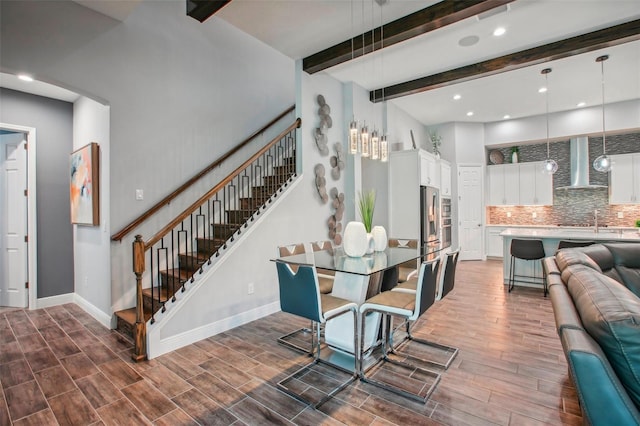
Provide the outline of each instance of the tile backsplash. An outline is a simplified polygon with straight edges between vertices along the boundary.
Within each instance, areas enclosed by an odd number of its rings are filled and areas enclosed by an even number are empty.
[[[634,226],[636,220],[640,218],[640,204],[618,205],[608,205],[608,188],[591,189],[554,190],[556,188],[570,184],[570,163],[569,140],[550,143],[550,157],[558,161],[559,169],[553,176],[554,196],[553,206],[487,206],[487,224],[526,225],[554,225],[558,224],[575,225],[594,224],[594,211],[598,210],[599,224],[611,226]],[[607,136],[607,154],[621,154],[640,152],[640,133]],[[541,161],[546,158],[546,144],[519,146],[520,162]],[[602,154],[602,137],[589,137],[589,165],[598,156]],[[590,168],[590,184],[608,185],[608,174],[598,172]],[[502,148],[505,160],[509,159],[510,148]],[[621,213],[623,218],[617,217]]]

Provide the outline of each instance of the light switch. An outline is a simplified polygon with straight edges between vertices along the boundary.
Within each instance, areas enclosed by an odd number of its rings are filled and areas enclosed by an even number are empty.
[[[139,201],[144,199],[144,194],[142,189],[136,189],[135,192],[135,199]]]
[[[536,218],[537,216],[537,212],[532,212],[532,218]]]
[[[624,218],[624,213],[621,211],[617,213],[617,217],[620,219]]]

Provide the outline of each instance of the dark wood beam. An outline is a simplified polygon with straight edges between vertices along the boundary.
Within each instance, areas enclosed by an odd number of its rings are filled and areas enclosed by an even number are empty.
[[[187,15],[197,20],[202,23],[203,22],[218,11],[232,0],[186,0],[187,10]]]
[[[503,56],[424,77],[375,90],[370,92],[370,99],[373,103],[382,101],[384,92],[384,101],[439,88],[497,74],[593,51],[633,41],[640,40],[640,19],[600,30]]]
[[[444,0],[433,5],[359,35],[303,59],[303,71],[312,74],[380,49],[429,32],[509,3],[515,0]],[[384,33],[384,40],[381,39]]]

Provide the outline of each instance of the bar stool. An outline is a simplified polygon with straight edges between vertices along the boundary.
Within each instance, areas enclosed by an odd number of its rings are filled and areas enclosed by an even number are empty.
[[[546,256],[544,250],[542,240],[530,239],[513,239],[511,242],[510,251],[511,257],[510,268],[509,287],[508,291],[511,292],[514,287],[515,275],[515,259],[530,260],[541,260]],[[547,295],[546,279],[544,279],[544,296]]]
[[[589,246],[595,244],[595,242],[593,241],[581,241],[565,240],[561,240],[559,243],[557,250],[559,250],[565,248],[569,248],[584,247]]]

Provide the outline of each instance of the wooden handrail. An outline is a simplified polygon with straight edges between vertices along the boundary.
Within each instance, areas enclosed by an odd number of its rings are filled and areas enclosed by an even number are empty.
[[[278,135],[225,178],[186,209],[172,221],[155,234],[152,238],[145,242],[145,251],[161,240],[164,236],[200,207],[206,200],[223,188],[258,158],[266,152],[276,143],[293,130],[300,127],[301,123],[301,119],[297,118],[295,122]]]
[[[257,136],[266,130],[295,109],[294,104],[279,115],[226,153],[187,181],[182,185],[146,211],[131,222],[119,231],[111,236],[111,241],[120,241],[130,232],[169,203],[205,175],[220,165],[221,163],[241,149]]]

